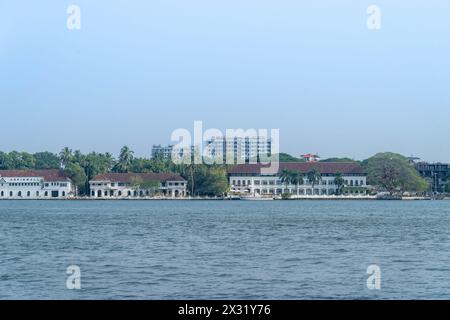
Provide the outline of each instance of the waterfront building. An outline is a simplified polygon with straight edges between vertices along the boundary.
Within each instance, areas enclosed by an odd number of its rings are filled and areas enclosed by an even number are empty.
[[[261,164],[243,164],[232,167],[228,172],[231,192],[253,196],[264,195],[280,195],[287,193],[299,196],[318,195],[328,196],[337,194],[339,187],[335,182],[337,172],[341,172],[344,184],[341,190],[343,194],[367,194],[371,188],[367,184],[367,174],[363,168],[357,163],[333,162],[292,162],[288,163],[279,163],[279,171],[275,174],[264,174],[261,170],[264,166]],[[281,172],[285,169],[300,173],[303,177],[303,183],[295,184],[285,184],[280,177]],[[321,177],[319,182],[314,185],[308,181],[307,174],[315,169],[319,172]]]
[[[71,180],[66,176],[62,170],[0,170],[0,199],[66,199],[75,196],[75,191],[72,187]]]
[[[107,173],[97,175],[89,182],[90,188],[90,196],[98,198],[137,198],[158,196],[159,195],[169,197],[185,197],[187,193],[186,190],[187,184],[186,180],[177,174],[163,173]]]
[[[445,192],[445,187],[448,182],[450,178],[450,165],[442,163],[432,163],[422,162],[416,161],[414,165],[416,169],[420,174],[425,179],[430,182],[431,188],[432,193],[441,193]]]

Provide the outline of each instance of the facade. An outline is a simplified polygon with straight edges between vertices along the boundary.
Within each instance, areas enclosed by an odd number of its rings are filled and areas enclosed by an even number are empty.
[[[151,197],[159,195],[167,197],[185,197],[187,193],[186,190],[187,184],[186,180],[177,174],[157,173],[109,173],[105,174],[100,174],[96,176],[89,182],[90,188],[90,196],[97,198],[140,198]]]
[[[253,196],[264,195],[281,195],[285,193],[301,196],[324,195],[322,196],[336,195],[339,189],[335,182],[336,173],[340,172],[345,183],[342,189],[342,194],[367,194],[369,190],[367,183],[367,174],[359,164],[355,163],[312,162],[300,163],[279,163],[279,169],[277,174],[261,174],[262,164],[244,164],[235,166],[229,170],[229,181],[232,192]],[[286,185],[281,181],[280,174],[283,169],[286,169],[301,173],[304,177],[303,184],[296,185],[290,184]],[[307,173],[314,169],[321,173],[321,181],[313,186],[307,179]]]
[[[172,157],[173,153],[177,153],[178,157],[183,158],[187,154],[185,149],[183,148],[178,148],[173,145],[170,144],[166,146],[157,145],[153,145],[152,148],[151,156],[153,159],[158,158],[166,160],[170,160]],[[191,155],[193,155],[194,151],[194,147],[192,145],[190,148]]]
[[[217,162],[230,163],[236,164],[241,163],[258,162],[260,157],[270,157],[272,152],[272,142],[270,138],[256,136],[258,137],[234,137],[230,138],[220,137],[214,137],[205,142],[204,155],[211,159],[217,159]]]
[[[441,193],[445,192],[445,187],[449,180],[450,164],[437,163],[415,162],[414,165],[416,169],[421,175],[424,178],[430,182],[431,186],[431,191],[434,193]]]
[[[317,162],[321,159],[320,158],[317,154],[303,154],[305,155],[301,155],[301,158],[305,160],[307,162]]]
[[[0,199],[67,199],[75,195],[70,179],[64,174],[62,170],[0,170]]]

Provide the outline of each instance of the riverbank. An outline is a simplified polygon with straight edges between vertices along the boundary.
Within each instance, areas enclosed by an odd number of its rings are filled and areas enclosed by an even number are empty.
[[[206,197],[184,198],[174,198],[152,197],[124,198],[106,198],[84,197],[76,197],[63,199],[39,198],[16,198],[0,199],[0,202],[5,201],[13,201],[17,200],[22,201],[214,201],[238,201],[236,200],[243,201],[377,201],[381,200],[388,201],[419,201],[442,200],[450,200],[450,197],[435,199],[428,197],[407,197],[391,198],[371,196],[344,196],[340,197],[336,196],[306,196],[302,197],[298,197],[286,199],[278,198],[267,198],[221,197]]]

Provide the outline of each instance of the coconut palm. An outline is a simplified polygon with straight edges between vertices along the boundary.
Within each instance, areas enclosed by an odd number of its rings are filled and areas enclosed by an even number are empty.
[[[321,180],[321,173],[315,168],[310,171],[309,171],[307,175],[307,180],[308,178],[309,183],[311,183],[313,192],[314,195],[314,189],[315,185],[319,183]]]
[[[291,183],[295,185],[296,187],[296,193],[298,196],[298,190],[300,185],[303,185],[304,181],[304,177],[302,173],[298,171],[293,171],[295,172],[291,172]]]
[[[288,169],[284,169],[281,171],[280,178],[281,181],[284,185],[285,183],[285,189],[287,189],[289,184],[291,183],[292,177],[292,171]]]
[[[73,155],[72,154],[72,150],[67,147],[64,147],[59,154],[60,159],[61,161],[61,165],[62,167],[66,167],[72,159]]]
[[[337,194],[340,195],[344,186],[345,182],[345,180],[344,180],[341,172],[336,172],[334,182],[336,186],[337,184]]]
[[[133,153],[134,155],[134,152],[127,146],[123,146],[120,152],[119,159],[115,167],[115,171],[125,173],[129,172],[130,169],[134,159]]]

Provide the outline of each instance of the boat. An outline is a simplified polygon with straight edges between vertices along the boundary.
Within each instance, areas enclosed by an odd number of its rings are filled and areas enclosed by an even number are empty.
[[[254,194],[256,195],[246,195],[239,197],[242,199],[240,200],[255,201],[270,201],[275,199],[271,196],[262,196],[258,194]]]

